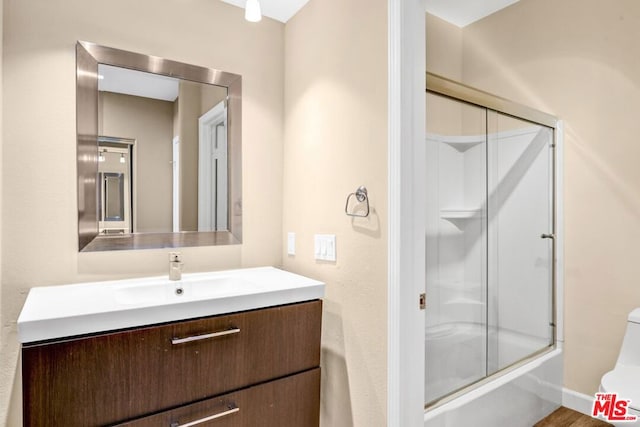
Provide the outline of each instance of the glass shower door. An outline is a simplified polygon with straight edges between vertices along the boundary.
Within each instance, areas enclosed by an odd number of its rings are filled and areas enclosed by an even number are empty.
[[[459,100],[427,92],[426,183],[426,248],[425,403],[429,405],[553,345],[553,208],[553,129]]]
[[[553,130],[546,127],[489,110],[488,115],[488,260],[488,375],[496,372],[553,344],[552,307],[553,194],[552,190],[553,152]]]
[[[425,339],[426,360],[425,371],[425,389],[426,403],[431,403],[486,376],[487,359],[486,262],[486,218],[487,174],[486,109],[427,92],[427,148],[426,169],[427,173],[426,264],[426,287],[427,301]]]

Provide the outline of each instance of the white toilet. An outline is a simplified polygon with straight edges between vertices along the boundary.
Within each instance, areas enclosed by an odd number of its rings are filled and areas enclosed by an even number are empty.
[[[616,365],[613,370],[606,373],[602,378],[600,388],[600,393],[617,393],[619,398],[632,400],[628,407],[627,415],[634,415],[639,419],[635,422],[612,422],[616,426],[640,426],[640,308],[636,308],[629,314],[627,324],[626,330],[621,348]]]

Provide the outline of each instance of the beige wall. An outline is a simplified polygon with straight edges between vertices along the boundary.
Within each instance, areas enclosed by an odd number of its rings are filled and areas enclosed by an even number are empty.
[[[565,308],[565,387],[592,395],[597,389],[601,376],[614,365],[624,331],[627,313],[640,304],[640,265],[637,261],[637,243],[640,239],[640,144],[636,142],[640,129],[640,62],[635,54],[640,33],[640,3],[634,0],[614,0],[606,2],[595,0],[522,0],[498,13],[463,29],[463,82],[556,115],[565,121]]]
[[[29,287],[82,281],[160,274],[166,272],[167,250],[78,254],[76,240],[74,43],[78,39],[226,70],[243,75],[243,246],[182,248],[186,272],[258,265],[283,265],[288,269],[326,281],[322,359],[323,369],[322,426],[384,426],[386,422],[387,178],[387,1],[313,0],[285,26],[264,18],[259,25],[244,22],[241,9],[210,0],[189,0],[189,7],[175,9],[175,3],[79,0],[36,0],[29,2],[10,1],[6,10],[5,69],[5,112],[3,176],[13,183],[2,190],[3,204],[15,207],[3,215],[2,302],[2,348],[0,367],[10,381],[0,383],[1,405],[13,400],[8,415],[0,411],[0,425],[9,415],[12,425],[19,425],[20,403],[19,388],[10,393],[18,359],[14,324]],[[345,197],[362,183],[368,186],[373,211],[369,219],[352,219],[343,213]],[[337,233],[338,262],[326,263],[313,261],[313,233]],[[283,259],[282,231],[296,231],[298,255]],[[209,40],[226,40],[214,50],[201,47]]]
[[[296,256],[283,255],[285,269],[311,276],[327,282],[323,316],[321,425],[328,427],[373,427],[386,425],[387,241],[387,2],[383,0],[311,0],[285,27],[285,75],[284,232],[296,232]],[[344,214],[346,196],[362,184],[368,187],[373,212],[368,219],[352,219]],[[312,236],[316,233],[335,233],[337,241],[337,262],[314,261]]]
[[[425,25],[428,37],[426,37],[426,59],[428,71],[458,81],[462,80],[462,75],[463,67],[462,63],[463,33],[460,28],[431,14],[427,13]]]
[[[198,195],[198,127],[197,118],[201,109],[200,88],[198,84],[181,80],[178,101],[178,121],[180,141],[180,229],[186,231],[197,231],[198,217],[197,201]]]
[[[437,17],[427,13],[425,25],[427,30],[426,45],[426,61],[430,72],[459,81],[462,77],[462,32],[460,28]],[[426,122],[428,132],[443,135],[462,134],[462,121],[463,109],[461,105],[436,95],[426,97],[426,109],[427,113]]]
[[[135,139],[134,172],[134,231],[139,232],[172,232],[172,157],[173,115],[174,103],[166,101],[101,91],[99,116],[102,126],[99,131],[101,135]]]
[[[164,274],[167,270],[167,250],[120,251],[105,253],[77,253],[75,106],[75,44],[78,39],[237,73],[243,76],[243,245],[221,247],[182,248],[186,272],[263,265],[279,265],[281,261],[282,178],[284,25],[265,18],[258,26],[244,21],[242,9],[213,0],[190,0],[186,2],[67,0],[6,1],[4,27],[4,116],[2,169],[3,181],[12,183],[2,188],[2,206],[12,206],[2,214],[2,323],[0,366],[3,380],[0,384],[0,408],[6,407],[16,370],[18,347],[16,340],[16,320],[29,287],[102,279]],[[10,414],[20,414],[20,399],[17,391]],[[0,426],[8,415],[3,409],[0,415]]]
[[[213,108],[221,102],[226,99],[227,95],[227,89],[223,87],[210,85],[200,85],[200,98],[201,102],[200,109],[200,116],[207,112]]]
[[[0,362],[0,426],[5,422],[6,415],[8,412],[8,407],[10,403],[10,396],[15,377],[13,364],[16,363],[10,360],[8,364]],[[3,138],[2,134],[3,126],[3,85],[0,83],[0,224],[2,219],[2,185],[3,181],[2,174],[3,170],[2,163],[2,146]],[[4,27],[3,22],[4,0],[0,0],[0,82],[3,81],[3,33]],[[6,337],[4,333],[0,333],[0,354],[4,355],[9,353],[8,349],[10,340]],[[2,275],[2,268],[0,262],[0,319],[3,319],[3,308]],[[2,227],[0,227],[0,243],[2,240]],[[2,253],[1,244],[0,246],[0,260]]]

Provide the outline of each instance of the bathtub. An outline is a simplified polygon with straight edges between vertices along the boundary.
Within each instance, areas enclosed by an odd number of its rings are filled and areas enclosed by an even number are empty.
[[[475,386],[467,388],[451,397],[449,401],[426,408],[424,419],[424,427],[530,427],[562,405],[562,347],[559,344],[502,370],[484,379],[478,374],[479,381]],[[427,345],[431,345],[432,355],[438,355],[438,346],[442,346],[442,357],[434,357],[432,368],[433,376],[425,383],[426,397],[439,395],[438,387],[447,387],[437,375],[442,366],[437,365],[447,362],[454,358],[466,358],[463,364],[470,369],[469,374],[473,375],[473,367],[484,364],[488,361],[470,358],[471,351],[454,354],[445,350],[455,343],[455,347],[483,345],[475,328],[466,323],[452,327],[427,330]],[[531,340],[509,331],[500,331],[502,344],[499,352],[495,353],[494,359],[501,359],[503,364],[515,362],[516,354],[523,354],[523,345],[531,345]],[[491,347],[492,337],[491,333],[487,341]]]

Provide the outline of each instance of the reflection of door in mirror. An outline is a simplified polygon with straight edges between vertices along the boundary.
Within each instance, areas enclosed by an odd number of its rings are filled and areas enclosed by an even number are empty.
[[[227,196],[227,167],[226,146],[226,108],[227,88],[99,64],[99,96],[98,121],[100,134],[130,138],[136,141],[133,161],[133,229],[134,233],[161,233],[189,231],[228,231]],[[206,160],[199,159],[203,136],[200,132],[211,132],[212,128],[213,136],[206,136],[213,148],[208,151]],[[199,119],[216,111],[214,127],[200,126]],[[207,167],[214,172],[205,184],[198,179],[201,167]],[[213,213],[198,210],[202,202],[214,207]],[[215,156],[215,163],[211,165],[211,156]],[[199,227],[201,221],[209,225]],[[207,188],[206,193],[201,188]]]
[[[106,141],[100,137],[99,144],[98,183],[98,195],[99,233],[105,235],[132,233],[131,190],[131,152],[129,144],[120,144]]]
[[[227,109],[224,100],[199,118],[199,159],[198,182],[198,231],[227,231],[227,214],[228,210],[227,201],[227,134],[226,130],[227,122]]]
[[[172,210],[173,232],[180,232],[180,178],[179,180],[180,172],[180,140],[179,136],[175,136],[172,143],[173,150],[172,151]]]

